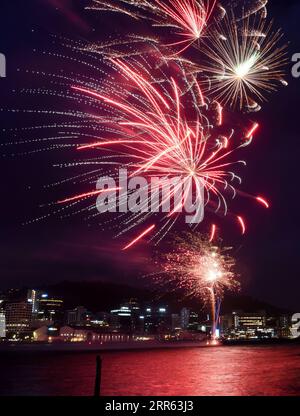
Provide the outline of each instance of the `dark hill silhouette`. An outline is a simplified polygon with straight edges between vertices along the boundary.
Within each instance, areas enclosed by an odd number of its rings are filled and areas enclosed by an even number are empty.
[[[100,311],[108,311],[119,306],[123,302],[133,298],[137,299],[141,303],[155,302],[163,305],[167,304],[172,312],[178,312],[184,306],[188,307],[199,312],[203,307],[203,303],[195,298],[186,298],[182,292],[178,291],[173,291],[167,292],[166,289],[162,293],[148,289],[100,281],[84,282],[77,282],[65,281],[58,284],[47,286],[40,288],[55,296],[62,297],[65,301],[65,308],[70,309],[79,305],[83,305],[93,312]],[[264,310],[270,315],[277,315],[288,312],[290,312],[243,294],[238,293],[236,294],[226,294],[222,303],[222,313],[227,313],[236,310],[243,310],[248,312],[255,311]]]

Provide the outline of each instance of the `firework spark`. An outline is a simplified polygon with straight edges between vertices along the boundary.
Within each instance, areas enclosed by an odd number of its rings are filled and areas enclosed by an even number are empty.
[[[220,301],[226,291],[233,291],[238,289],[239,285],[234,270],[235,262],[230,253],[231,248],[223,247],[221,243],[213,243],[206,237],[197,233],[186,233],[181,237],[176,237],[172,244],[172,251],[161,256],[158,262],[158,267],[163,269],[153,276],[158,276],[158,280],[160,284],[172,286],[176,289],[183,289],[187,296],[197,298],[201,300],[212,308],[212,334],[215,335],[215,331],[218,319],[216,308],[216,303]]]
[[[246,232],[246,227],[244,219],[240,216],[237,216],[237,219],[241,227],[242,233],[243,234],[247,233]]]
[[[264,101],[266,93],[276,90],[278,86],[287,84],[284,78],[285,73],[283,68],[286,61],[286,45],[279,46],[282,36],[281,31],[272,31],[272,23],[268,23],[259,13],[241,20],[237,20],[232,12],[221,21],[216,23],[210,34],[198,48],[201,57],[205,54],[208,64],[202,67],[207,76],[207,92],[211,94],[225,105],[228,104],[234,107],[238,105],[241,109],[246,107],[248,111],[256,111],[260,109],[258,102]]]
[[[240,160],[232,160],[232,154],[241,146],[235,146],[230,138],[219,135],[218,130],[224,118],[220,117],[221,107],[218,103],[214,106],[216,113],[216,126],[210,124],[199,103],[203,99],[198,92],[198,84],[190,84],[182,68],[177,67],[177,72],[180,68],[180,76],[176,79],[171,77],[150,75],[150,71],[144,62],[115,59],[111,59],[110,63],[121,79],[117,88],[111,88],[108,95],[106,89],[98,90],[82,85],[78,85],[71,87],[80,98],[86,97],[110,109],[114,115],[110,120],[106,118],[107,125],[111,124],[111,131],[115,131],[116,138],[104,139],[83,144],[77,147],[79,151],[90,150],[100,151],[104,147],[109,149],[122,148],[121,156],[129,158],[130,162],[124,165],[130,170],[130,176],[145,175],[149,178],[156,177],[163,181],[180,177],[180,184],[186,184],[197,197],[203,187],[205,194],[203,204],[207,207],[211,206],[215,212],[222,212],[226,215],[228,211],[227,199],[236,196],[234,181],[241,181],[231,170],[233,166],[244,162]],[[177,219],[184,206],[184,198],[166,217],[167,222],[174,213]],[[172,200],[175,190],[170,188],[168,197]],[[165,201],[161,200],[157,209],[161,209]],[[140,220],[140,214],[132,218]],[[121,84],[127,87],[120,88]]]
[[[108,193],[116,191],[121,190],[121,188],[109,188],[111,189],[102,190],[98,190],[85,193],[73,196],[69,198],[66,198],[62,200],[57,201],[58,204],[63,204],[71,202],[78,200],[82,200],[86,198],[98,195],[106,192]]]
[[[186,49],[194,42],[200,39],[207,26],[208,22],[212,15],[216,7],[217,0],[155,0],[152,1],[142,0],[135,2],[131,0],[112,1],[92,0],[91,6],[86,8],[97,11],[108,11],[120,13],[127,15],[135,19],[145,19],[151,21],[153,26],[160,27],[171,28],[176,30],[175,35],[179,36],[183,39],[174,42],[169,46],[182,46],[181,52]]]
[[[267,208],[271,207],[270,206],[270,204],[265,200],[267,199],[258,196],[257,198],[256,196],[256,200],[260,203]]]
[[[74,73],[44,74],[52,78],[51,85],[58,85],[57,90],[30,89],[30,93],[48,95],[71,101],[80,107],[80,111],[67,110],[38,112],[70,119],[43,128],[60,128],[58,135],[35,141],[48,143],[44,150],[57,150],[68,147],[77,149],[79,161],[57,165],[67,168],[93,166],[92,170],[58,182],[54,185],[70,182],[84,184],[95,183],[103,171],[116,179],[120,169],[127,169],[129,180],[139,175],[147,179],[149,183],[156,177],[159,181],[150,191],[160,194],[162,184],[177,177],[184,188],[182,198],[175,203],[176,186],[170,189],[153,209],[151,194],[141,203],[140,210],[130,214],[120,211],[122,219],[117,226],[119,236],[149,221],[150,217],[162,212],[167,200],[175,200],[167,214],[160,217],[160,226],[156,225],[153,238],[157,243],[167,235],[181,217],[188,194],[192,195],[191,200],[202,203],[204,212],[226,216],[229,212],[229,201],[242,193],[237,187],[243,181],[236,173],[237,165],[247,165],[243,160],[235,158],[236,151],[250,144],[259,126],[255,121],[250,127],[248,120],[241,128],[241,122],[228,126],[226,104],[245,106],[252,110],[259,109],[253,98],[263,98],[263,90],[271,90],[274,82],[280,80],[284,49],[275,47],[281,36],[278,32],[272,35],[270,26],[265,27],[262,17],[266,1],[253,1],[249,7],[245,8],[241,18],[236,18],[213,1],[189,1],[171,0],[164,2],[158,0],[137,2],[124,0],[115,2],[94,0],[91,8],[126,13],[136,18],[148,18],[154,24],[177,29],[176,36],[181,35],[181,39],[168,46],[181,45],[185,48],[196,40],[200,55],[209,58],[210,64],[202,67],[160,45],[161,41],[140,35],[119,41],[113,39],[103,44],[89,44],[83,41],[71,41],[64,39],[64,45],[75,53],[76,57],[65,54],[51,54],[57,57],[83,67],[85,71]],[[110,201],[111,191],[115,190],[120,205],[127,205],[128,195],[115,181],[106,191],[100,190],[85,192],[76,190],[73,196],[63,198],[56,204],[64,206],[56,211],[61,217],[86,212],[88,220],[95,219],[100,213],[92,212],[96,205],[80,206],[81,201],[90,201],[92,197],[107,193]],[[242,216],[234,214],[234,219],[240,224],[242,235],[246,232],[246,223]],[[252,197],[267,209],[269,205],[263,197]],[[214,223],[211,227],[211,242],[215,239],[217,227]],[[126,249],[135,245],[128,243]],[[199,197],[203,192],[203,199],[199,201]],[[133,243],[141,240],[134,238]]]
[[[155,224],[153,224],[137,237],[127,245],[123,248],[124,251],[129,249],[129,248],[133,246],[138,242],[144,237],[148,234],[155,228]]]
[[[164,55],[155,47],[146,53],[125,58],[99,58],[98,54],[90,54],[93,49],[76,46],[75,50],[79,55],[78,66],[83,65],[97,70],[102,76],[98,78],[76,75],[44,74],[52,79],[52,86],[57,84],[58,88],[44,91],[29,90],[31,94],[46,94],[77,103],[84,110],[44,111],[52,120],[54,115],[65,121],[40,127],[46,129],[60,128],[63,133],[40,140],[28,141],[28,144],[45,143],[38,151],[60,150],[69,147],[80,160],[56,165],[62,168],[86,168],[85,172],[59,181],[49,187],[70,183],[79,184],[82,192],[77,188],[73,195],[60,199],[54,212],[62,217],[85,213],[88,221],[95,220],[104,213],[98,210],[98,199],[103,193],[107,198],[107,212],[114,212],[121,221],[102,221],[117,229],[117,237],[130,232],[134,235],[140,234],[134,229],[159,217],[155,227],[145,234],[158,244],[184,216],[187,200],[195,202],[194,214],[201,208],[205,214],[232,217],[229,201],[242,193],[238,189],[242,179],[234,172],[238,166],[245,166],[245,162],[234,156],[252,141],[240,143],[240,139],[254,134],[257,125],[233,128],[226,125],[226,112],[217,100],[210,101],[203,93],[197,80],[180,61],[166,60]],[[146,198],[141,200],[136,211],[114,209],[118,200],[118,206],[128,207],[130,197],[139,189],[130,189],[119,181],[119,171],[126,169],[129,181],[139,176],[145,178],[151,189]],[[104,175],[114,179],[106,188],[84,191],[83,185],[94,184]],[[216,228],[215,224],[211,228],[211,239],[215,238]],[[153,206],[153,194],[160,196]],[[200,226],[200,221],[192,223],[194,228]],[[127,244],[125,249],[132,248],[136,244]],[[171,187],[162,189],[169,180]],[[166,211],[167,200],[171,204]],[[134,243],[142,240],[133,238]],[[97,196],[97,204],[92,203]],[[143,185],[140,192],[146,191]],[[179,182],[174,185],[175,178]],[[65,60],[68,55],[62,55]],[[209,226],[206,221],[203,226]],[[179,192],[181,197],[176,199]]]

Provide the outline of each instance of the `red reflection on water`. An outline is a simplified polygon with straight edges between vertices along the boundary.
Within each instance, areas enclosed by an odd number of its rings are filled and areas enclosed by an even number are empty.
[[[243,395],[300,395],[300,348],[295,346],[259,347],[216,347],[209,348],[196,348],[131,352],[103,353],[102,395],[206,395],[211,396],[220,395],[224,396]],[[1,355],[0,362],[1,379],[0,384],[0,395],[92,395],[95,375],[95,353],[46,354],[19,354]]]

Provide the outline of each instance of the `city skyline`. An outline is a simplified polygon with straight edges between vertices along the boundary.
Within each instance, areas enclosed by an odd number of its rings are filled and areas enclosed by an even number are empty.
[[[297,323],[294,319],[294,314],[278,310],[271,310],[269,305],[239,306],[230,310],[227,305],[227,310],[221,312],[214,328],[212,323],[209,309],[186,303],[169,305],[166,299],[150,299],[135,298],[133,292],[131,299],[125,300],[118,304],[111,299],[111,308],[107,310],[103,309],[101,299],[98,305],[89,310],[83,298],[78,306],[71,289],[69,294],[69,300],[44,290],[28,289],[10,289],[1,294],[0,307],[0,334],[1,341],[16,342],[80,342],[84,343],[88,341],[87,337],[92,337],[90,341],[96,343],[110,341],[121,342],[129,342],[130,338],[122,338],[126,333],[137,337],[146,336],[144,342],[150,339],[183,340],[190,341],[198,339],[214,339],[216,330],[217,337],[224,341],[243,340],[249,340],[293,339],[299,336]],[[109,339],[105,334],[122,334],[121,338],[117,336]]]
[[[59,281],[61,275],[70,280],[91,280],[104,278],[132,284],[141,285],[140,276],[148,272],[147,258],[151,257],[153,249],[145,244],[135,248],[129,253],[121,253],[118,249],[125,240],[113,240],[111,232],[98,229],[96,225],[89,226],[80,218],[70,218],[63,221],[51,218],[36,224],[21,225],[42,213],[38,207],[49,200],[50,194],[42,187],[56,178],[56,172],[50,166],[57,161],[48,154],[46,163],[41,156],[11,157],[7,146],[1,167],[4,176],[10,171],[9,179],[4,184],[4,191],[7,195],[7,203],[1,205],[2,231],[1,249],[3,254],[1,261],[2,285],[7,287],[24,282],[36,285],[40,283]],[[287,74],[291,86],[276,93],[258,116],[258,121],[263,118],[264,122],[257,134],[256,147],[249,150],[248,165],[255,168],[251,178],[249,172],[245,178],[248,191],[258,189],[263,192],[268,190],[271,207],[267,214],[259,209],[255,215],[247,200],[240,202],[241,206],[251,220],[248,230],[247,238],[243,239],[224,223],[223,230],[225,241],[235,246],[238,266],[245,292],[283,307],[299,309],[300,305],[296,294],[299,287],[297,272],[297,214],[290,215],[296,208],[293,184],[286,178],[294,168],[289,158],[297,156],[297,142],[296,131],[297,87],[299,80],[290,77],[290,68],[287,64]],[[34,1],[23,12],[29,14],[31,9],[31,17],[17,25],[22,41],[15,31],[9,35],[2,49],[7,59],[8,70],[6,78],[1,79],[3,99],[10,108],[15,99],[10,92],[15,83],[21,88],[27,85],[26,76],[18,74],[24,52],[33,65],[39,65],[44,43],[52,30],[78,37],[78,32],[87,38],[99,38],[110,20],[93,16],[82,10],[80,2],[75,2],[70,11],[63,2],[60,7],[53,7],[54,3],[44,1],[47,13],[43,15]],[[269,5],[270,11],[291,41],[289,48],[289,57],[295,52],[299,43],[296,18],[297,4],[282,8],[279,2],[273,2]],[[128,26],[126,19],[115,17],[116,31],[121,23],[125,32]],[[10,34],[10,26],[8,18],[2,25],[1,30]],[[17,126],[23,127],[24,117],[17,121]],[[285,111],[286,102],[290,102],[290,112]],[[287,145],[282,146],[282,130]],[[15,174],[17,168],[23,171],[24,175]],[[11,121],[7,119],[4,125],[8,128]],[[8,17],[10,7],[6,4]],[[279,157],[283,166],[277,164]],[[99,20],[103,23],[100,31]],[[273,117],[278,113],[282,117]]]

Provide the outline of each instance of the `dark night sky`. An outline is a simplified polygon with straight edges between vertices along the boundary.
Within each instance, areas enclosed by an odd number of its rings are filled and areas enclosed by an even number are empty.
[[[295,80],[288,74],[290,86],[272,95],[257,117],[261,125],[254,144],[244,153],[249,166],[244,174],[243,190],[255,195],[260,194],[266,195],[273,205],[268,212],[246,200],[239,200],[238,208],[248,220],[248,234],[242,238],[223,220],[224,239],[237,248],[237,258],[242,274],[241,278],[244,292],[278,305],[300,311],[299,236],[300,218],[298,214],[299,197],[298,192],[300,177],[298,167],[300,157],[299,122],[300,78]],[[22,226],[23,222],[40,214],[39,204],[46,202],[49,195],[44,196],[42,185],[49,182],[56,177],[51,165],[56,161],[56,157],[48,153],[22,157],[9,157],[9,148],[2,146],[0,150],[1,161],[0,252],[0,287],[46,283],[69,279],[86,280],[103,278],[134,283],[145,263],[151,249],[146,245],[126,254],[119,252],[120,242],[96,227],[89,227],[80,217],[62,221],[53,217],[34,225]],[[117,18],[112,14],[105,14],[100,17],[83,10],[84,1],[60,0],[1,0],[0,51],[7,56],[7,79],[0,79],[0,108],[23,108],[27,100],[9,92],[15,88],[22,88],[23,79],[17,69],[36,68],[43,64],[41,55],[33,51],[51,50],[51,44],[46,41],[48,34],[61,34],[72,38],[103,39],[112,31],[119,33],[133,27],[127,18]],[[283,28],[286,39],[290,41],[289,58],[296,52],[300,52],[300,1],[270,0],[269,13],[275,20],[275,25]],[[2,111],[1,117],[2,125],[10,125],[16,121]],[[1,144],[11,139],[5,132],[1,132]],[[23,124],[18,120],[18,128]],[[290,75],[291,63],[288,69]]]

